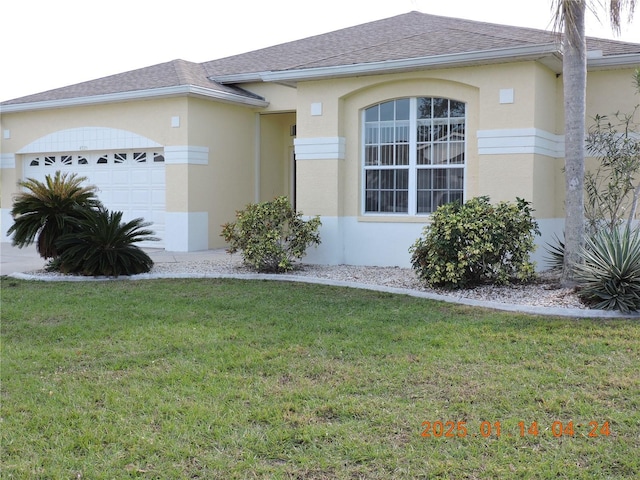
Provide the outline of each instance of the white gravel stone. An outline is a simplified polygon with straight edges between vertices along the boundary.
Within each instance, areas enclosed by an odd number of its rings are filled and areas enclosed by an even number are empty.
[[[412,269],[395,267],[373,267],[338,265],[333,266],[323,265],[299,264],[295,270],[287,275],[309,277],[390,287],[437,293],[455,298],[463,298],[517,305],[521,305],[584,309],[588,308],[580,299],[574,289],[561,288],[558,281],[558,275],[548,272],[543,272],[537,282],[524,285],[496,286],[492,285],[481,286],[473,289],[453,290],[435,289],[429,288],[419,281]],[[246,274],[255,272],[243,265],[240,256],[235,255],[213,260],[193,262],[156,263],[151,272],[160,274]]]

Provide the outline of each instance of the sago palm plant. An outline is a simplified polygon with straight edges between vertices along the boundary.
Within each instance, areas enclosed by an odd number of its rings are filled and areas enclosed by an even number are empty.
[[[100,207],[100,203],[96,196],[97,187],[81,185],[88,179],[72,174],[56,171],[53,176],[47,175],[44,182],[29,178],[17,184],[26,190],[16,194],[11,212],[14,222],[7,232],[8,235],[13,235],[12,244],[21,248],[30,245],[35,241],[38,253],[44,258],[56,258],[60,252],[55,242],[61,235],[72,232],[74,227],[73,220],[81,209],[92,209]]]
[[[587,238],[586,245],[580,250],[584,262],[576,266],[576,278],[580,288],[580,296],[588,300],[597,302],[595,308],[614,310],[625,312],[640,310],[640,227],[632,231],[628,226],[623,229],[604,229]]]
[[[58,240],[57,245],[62,252],[59,258],[59,270],[64,273],[70,273],[93,276],[109,276],[130,275],[149,272],[153,265],[153,261],[144,251],[134,243],[157,240],[154,236],[154,232],[146,228],[150,225],[139,218],[126,222],[122,222],[122,212],[110,212],[103,208],[95,210],[82,210],[78,218],[74,220],[75,226],[75,233],[65,234]]]

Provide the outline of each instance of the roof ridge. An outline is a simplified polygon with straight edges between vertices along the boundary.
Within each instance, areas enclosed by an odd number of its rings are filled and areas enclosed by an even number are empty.
[[[179,84],[187,84],[191,83],[192,75],[196,69],[203,70],[202,64],[188,61],[181,59],[175,59],[170,62],[176,74],[177,78]]]

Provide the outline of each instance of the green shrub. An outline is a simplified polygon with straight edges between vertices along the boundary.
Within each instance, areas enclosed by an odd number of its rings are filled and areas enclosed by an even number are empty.
[[[14,222],[6,234],[13,235],[12,244],[21,248],[36,242],[37,251],[42,258],[56,258],[60,253],[56,243],[60,236],[73,231],[73,221],[82,209],[92,209],[99,208],[100,204],[95,194],[98,189],[94,186],[84,186],[80,185],[88,178],[58,171],[52,176],[47,174],[44,183],[30,178],[17,184],[27,190],[16,194],[11,212]]]
[[[581,255],[584,261],[576,266],[576,279],[580,288],[579,295],[586,300],[596,302],[594,308],[613,310],[619,310],[623,312],[636,311],[640,309],[640,227],[632,230],[628,226],[623,229],[603,229],[591,236],[587,237],[585,246],[581,250]]]
[[[149,272],[154,263],[147,254],[134,243],[156,240],[153,236],[154,232],[146,228],[151,225],[138,218],[128,222],[122,222],[122,212],[111,212],[102,208],[95,210],[83,210],[80,215],[75,221],[76,228],[74,233],[62,235],[56,244],[62,252],[55,263],[60,272],[94,276],[109,276],[130,275]]]
[[[320,241],[318,230],[321,225],[320,217],[315,217],[307,221],[302,220],[302,214],[294,210],[286,197],[277,197],[273,201],[248,205],[244,210],[236,212],[237,222],[223,224],[221,236],[229,243],[228,253],[234,253],[241,250],[244,263],[262,272],[282,272],[292,270],[294,260],[303,258],[309,245],[318,245]]]
[[[460,288],[469,287],[484,283],[508,284],[512,281],[528,281],[535,277],[535,266],[530,260],[530,254],[534,249],[534,234],[540,234],[537,223],[532,217],[530,203],[518,198],[516,203],[502,202],[495,205],[490,204],[488,197],[476,197],[463,204],[453,203],[442,205],[432,214],[429,225],[424,228],[422,237],[415,242],[410,249],[412,266],[420,278],[430,285],[451,288]]]

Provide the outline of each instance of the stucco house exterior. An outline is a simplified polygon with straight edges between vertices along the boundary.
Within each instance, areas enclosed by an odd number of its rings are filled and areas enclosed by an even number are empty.
[[[543,233],[540,244],[561,231],[564,217],[562,59],[559,37],[549,32],[410,12],[402,15],[201,64],[178,60],[3,102],[0,106],[2,138],[0,163],[2,242],[12,221],[9,212],[18,179],[42,177],[57,170],[79,172],[100,188],[99,196],[108,208],[125,211],[125,218],[145,217],[163,240],[156,245],[175,252],[224,247],[220,225],[233,219],[235,211],[250,203],[286,194],[305,215],[321,215],[321,246],[311,250],[305,262],[384,266],[409,264],[409,248],[429,220],[429,214],[442,203],[486,194],[494,201],[524,198],[531,201]],[[587,116],[630,110],[637,101],[631,80],[634,69],[640,66],[640,44],[589,38]]]

